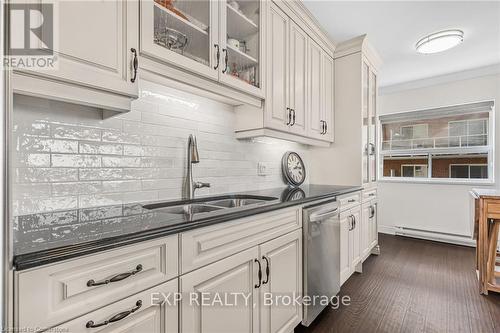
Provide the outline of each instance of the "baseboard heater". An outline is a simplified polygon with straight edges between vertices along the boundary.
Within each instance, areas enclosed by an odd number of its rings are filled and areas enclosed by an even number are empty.
[[[476,246],[476,242],[469,236],[459,235],[447,233],[417,229],[400,226],[395,226],[395,234],[401,236],[430,240],[467,246],[474,247]]]

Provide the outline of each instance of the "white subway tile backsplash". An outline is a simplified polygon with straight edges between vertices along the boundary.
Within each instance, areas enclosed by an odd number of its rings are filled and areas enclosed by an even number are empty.
[[[307,164],[308,147],[280,140],[236,140],[234,134],[235,114],[231,106],[194,95],[146,82],[141,82],[141,97],[132,103],[132,112],[104,120],[100,111],[82,106],[15,95],[14,102],[14,182],[14,209],[16,215],[43,212],[60,209],[88,208],[106,205],[180,198],[186,173],[187,139],[190,134],[196,134],[201,161],[193,166],[196,181],[210,182],[212,187],[197,190],[197,196],[284,186],[280,170],[280,160],[284,152],[291,150],[299,152]],[[268,162],[271,174],[264,176],[257,176],[257,162]],[[89,210],[89,214],[101,214],[97,211]]]
[[[16,168],[15,173],[15,183],[34,183],[45,182],[49,183],[53,182],[70,181],[78,181],[78,169],[62,168]],[[14,192],[20,190],[14,186]]]
[[[123,145],[119,144],[112,144],[94,143],[81,142],[79,145],[79,154],[89,154],[112,155],[123,155]]]
[[[80,168],[101,167],[101,157],[96,155],[81,155],[59,154],[52,154],[51,159],[51,167],[75,167]]]

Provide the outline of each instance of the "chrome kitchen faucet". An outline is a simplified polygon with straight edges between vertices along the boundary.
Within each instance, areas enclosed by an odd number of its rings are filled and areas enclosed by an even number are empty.
[[[196,189],[207,187],[210,187],[210,183],[196,182],[193,181],[193,176],[192,172],[193,164],[196,164],[200,162],[198,150],[197,145],[196,137],[191,134],[188,139],[188,147],[187,156],[188,160],[187,171],[187,175],[185,183],[184,194],[184,198],[189,200],[194,199],[194,194]]]

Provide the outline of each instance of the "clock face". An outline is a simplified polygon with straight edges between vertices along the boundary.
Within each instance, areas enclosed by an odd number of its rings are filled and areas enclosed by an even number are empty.
[[[298,154],[294,152],[288,152],[283,156],[282,163],[282,170],[285,178],[290,185],[298,186],[304,182],[306,174],[305,173],[305,169],[304,164],[302,160]]]

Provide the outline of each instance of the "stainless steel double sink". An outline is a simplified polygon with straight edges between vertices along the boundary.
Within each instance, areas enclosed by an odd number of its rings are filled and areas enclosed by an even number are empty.
[[[278,198],[265,196],[243,195],[226,195],[224,196],[220,196],[194,199],[189,201],[178,201],[162,202],[144,205],[143,208],[150,210],[158,210],[164,213],[184,215],[192,215],[232,209],[247,209],[262,205],[269,204],[277,201]]]

